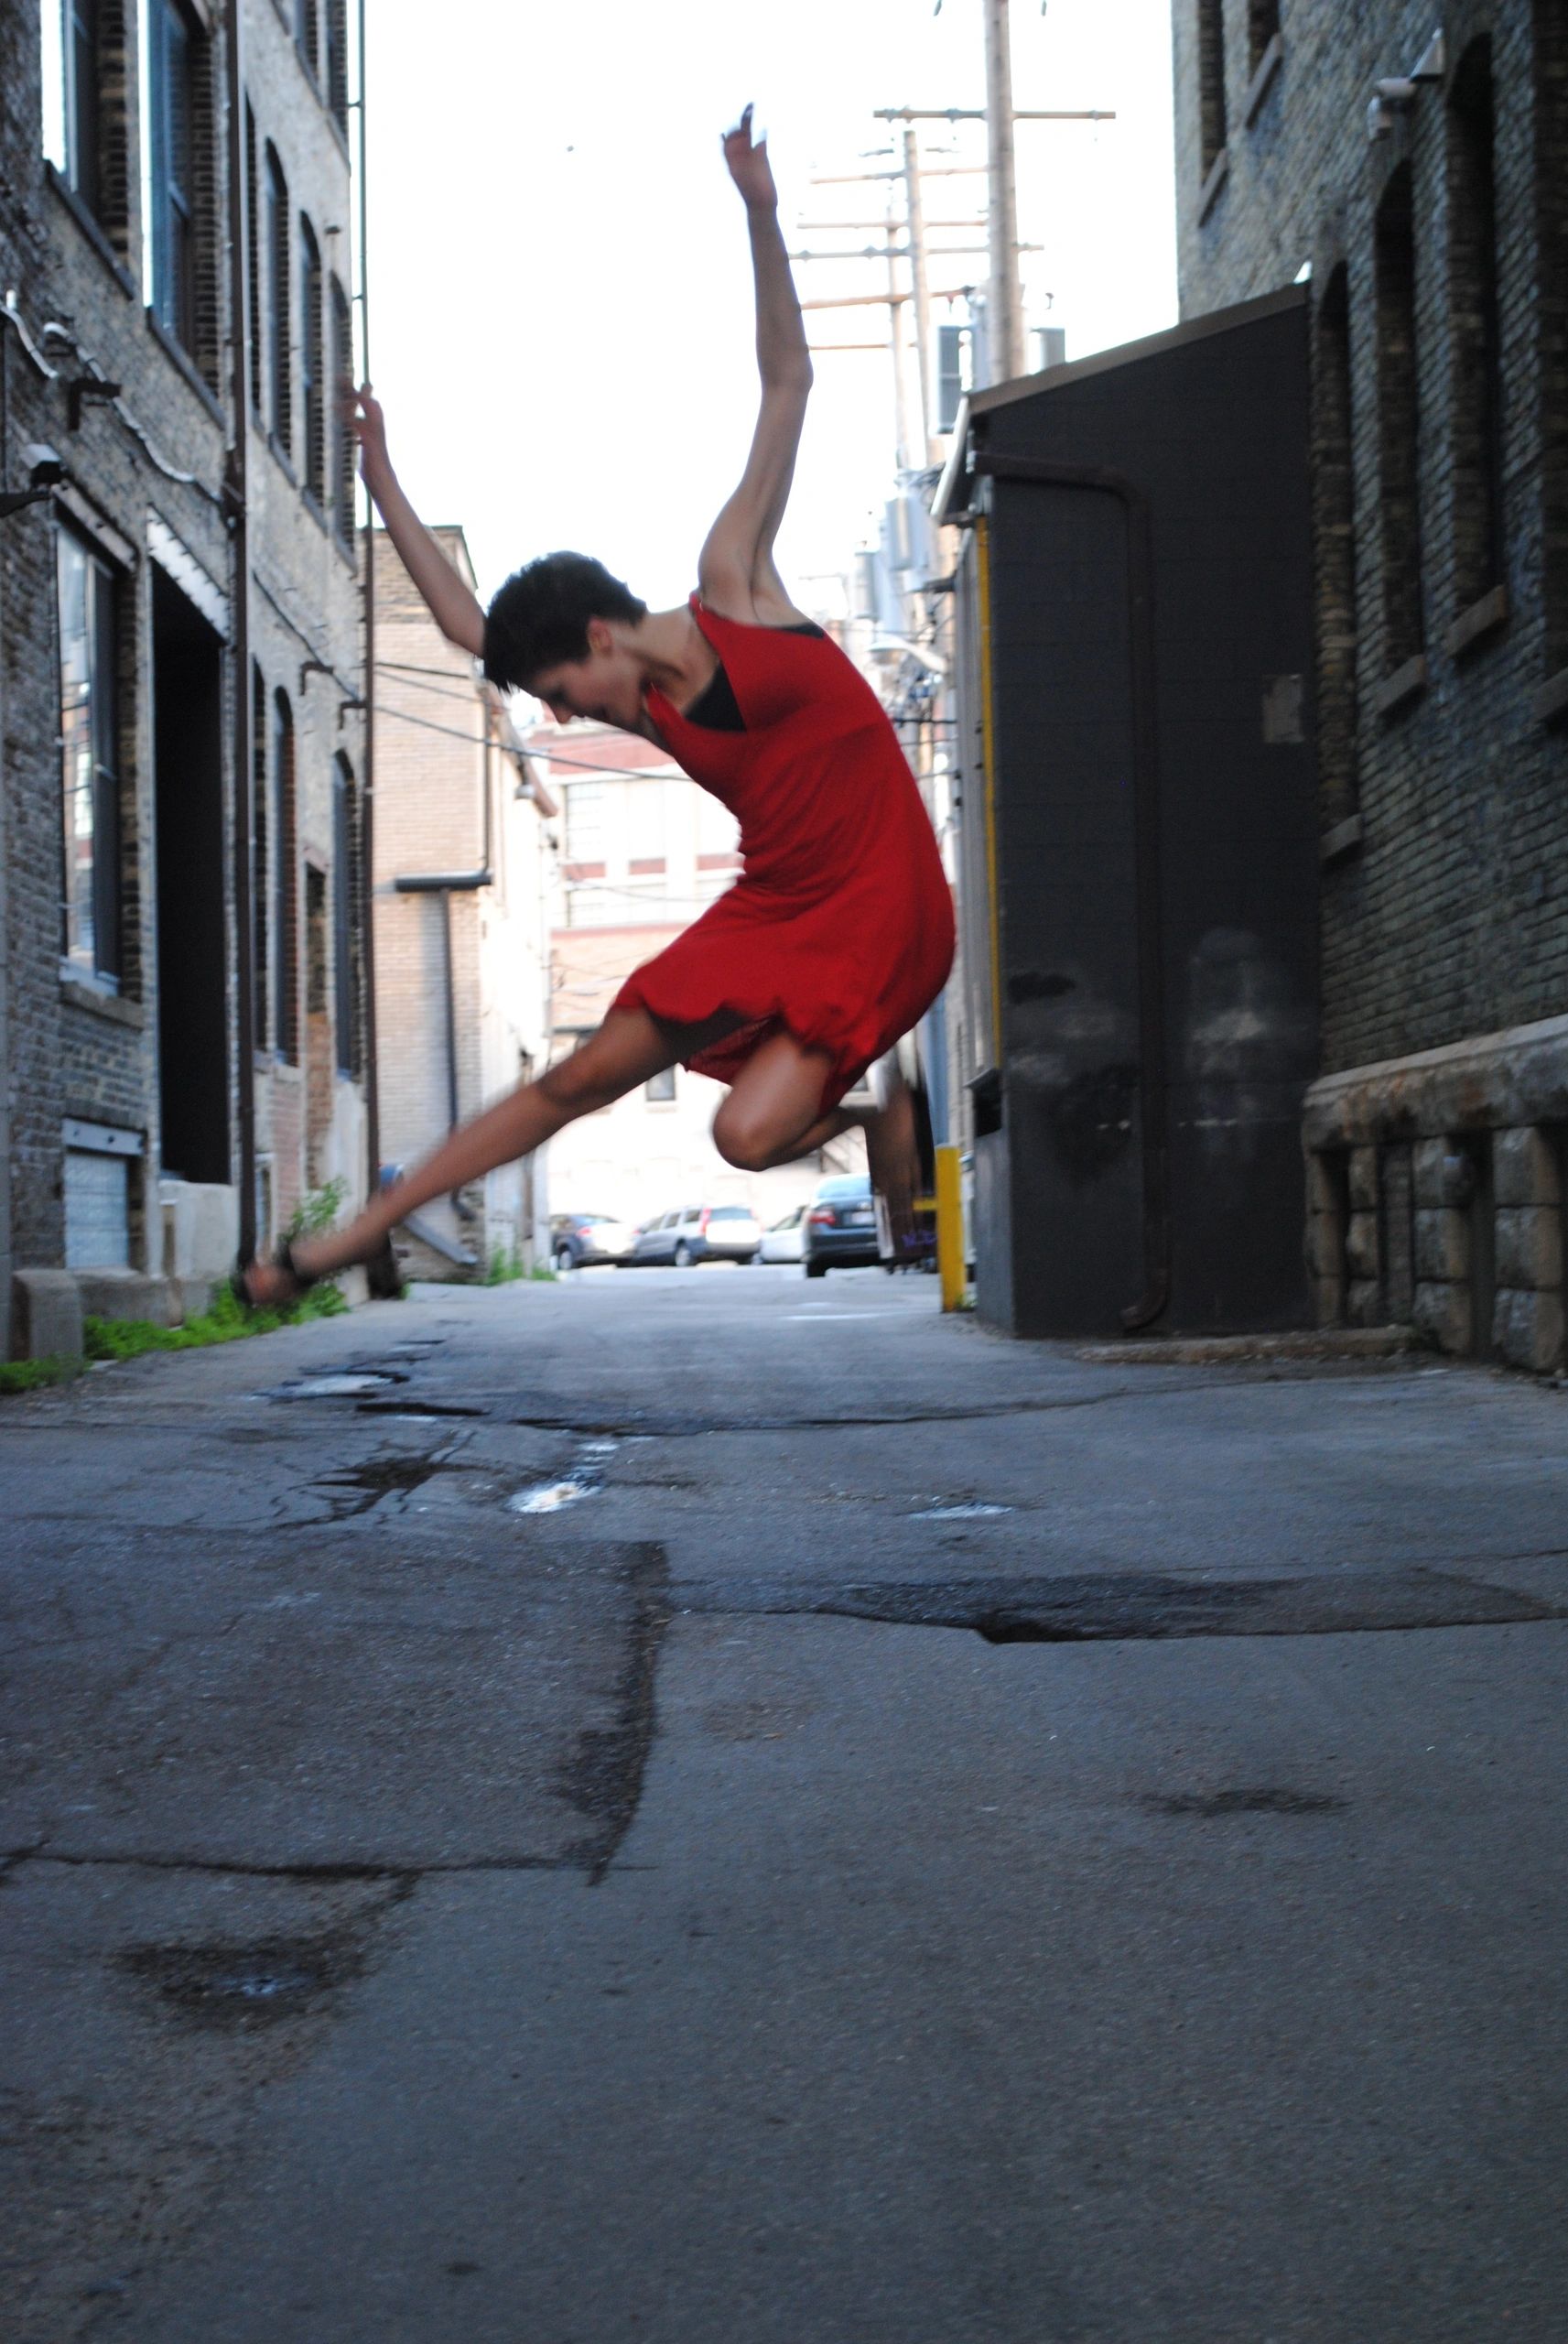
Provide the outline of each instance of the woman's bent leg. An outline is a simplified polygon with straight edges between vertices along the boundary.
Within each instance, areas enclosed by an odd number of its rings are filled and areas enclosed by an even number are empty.
[[[296,1244],[292,1253],[300,1269],[312,1277],[330,1274],[377,1253],[395,1224],[430,1199],[457,1190],[492,1168],[529,1153],[568,1123],[619,1098],[700,1046],[700,1039],[655,1022],[641,1010],[611,1010],[600,1028],[566,1058],[451,1134],[442,1145],[407,1177],[378,1194],[345,1230]],[[286,1271],[274,1264],[254,1264],[246,1276],[252,1301],[265,1303],[288,1300],[293,1286]]]
[[[818,1102],[833,1065],[830,1056],[784,1035],[774,1036],[753,1052],[716,1115],[712,1134],[721,1155],[741,1169],[763,1170],[809,1154],[856,1125],[864,1130],[872,1184],[886,1204],[895,1248],[902,1249],[914,1231],[914,1199],[920,1176],[913,1103],[903,1080],[895,1080],[885,1106],[873,1109],[837,1109],[823,1117]]]

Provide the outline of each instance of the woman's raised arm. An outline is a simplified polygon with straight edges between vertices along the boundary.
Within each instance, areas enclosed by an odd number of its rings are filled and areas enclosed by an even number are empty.
[[[752,141],[751,106],[746,106],[739,126],[723,140],[727,166],[747,205],[756,299],[756,343],[762,397],[750,454],[741,481],[713,525],[699,558],[698,579],[705,600],[721,614],[745,622],[778,624],[800,618],[773,565],[773,546],[787,504],[813,373],[802,316],[777,216],[777,196],[764,141]]]
[[[420,520],[398,483],[387,454],[384,412],[367,385],[356,392],[347,386],[342,393],[343,408],[360,444],[362,475],[395,548],[441,631],[449,641],[478,657],[483,655],[485,621],[481,606]]]

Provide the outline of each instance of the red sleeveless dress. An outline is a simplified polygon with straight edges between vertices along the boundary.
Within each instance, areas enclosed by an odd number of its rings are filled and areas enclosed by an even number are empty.
[[[873,690],[831,638],[728,620],[692,596],[692,615],[726,670],[746,729],[738,732],[690,723],[656,688],[645,695],[650,716],[680,767],[734,812],[740,826],[743,876],[668,948],[633,972],[611,1005],[640,1008],[660,1020],[693,1026],[729,1011],[745,1021],[739,1029],[686,1061],[694,1070],[730,1083],[760,1043],[781,1030],[832,1056],[821,1105],[826,1113],[927,1009],[947,979],[956,942],[951,896],[928,816],[894,731]]]

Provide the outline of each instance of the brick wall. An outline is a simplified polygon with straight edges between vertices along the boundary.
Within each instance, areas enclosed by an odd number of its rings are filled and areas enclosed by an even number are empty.
[[[1444,14],[1444,52],[1410,102],[1379,109],[1386,136],[1368,136],[1377,82],[1410,74],[1427,54],[1435,16],[1422,0],[1284,0],[1264,51],[1249,0],[1173,0],[1179,250],[1182,311],[1189,316],[1272,289],[1312,265],[1319,745],[1323,797],[1323,1077],[1309,1094],[1303,1134],[1313,1160],[1308,1253],[1324,1318],[1413,1318],[1441,1344],[1545,1369],[1563,1361],[1564,1338],[1556,1174],[1568,1112],[1568,19],[1552,0],[1455,0]],[[1225,148],[1213,148],[1216,27],[1224,30]]]
[[[154,574],[171,579],[225,638],[234,581],[223,499],[230,414],[225,60],[220,13],[195,61],[190,179],[196,213],[190,350],[181,349],[146,308],[140,147],[146,114],[135,35],[138,10],[117,1],[100,9],[102,133],[96,211],[76,198],[42,158],[38,6],[0,11],[0,261],[49,373],[34,364],[8,326],[5,452],[14,486],[22,443],[46,440],[65,459],[69,485],[56,500],[0,522],[0,703],[5,810],[0,834],[6,1145],[12,1266],[59,1264],[64,1251],[62,1124],[67,1116],[129,1127],[144,1139],[135,1258],[141,1267],[161,1269],[157,817],[152,725]],[[349,515],[311,505],[254,427],[251,433],[252,644],[266,689],[290,691],[298,741],[298,852],[330,876],[334,848],[331,784],[337,754],[362,766],[358,698],[359,602]],[[54,631],[56,532],[82,533],[115,576],[123,940],[118,992],[61,970],[61,803]],[[295,49],[291,16],[272,0],[243,0],[248,92],[262,132],[287,152],[293,211],[313,220],[327,273],[347,284],[351,190],[344,134]],[[362,1102],[329,1056],[310,1104],[292,1097],[275,1118],[265,1069],[257,1101],[258,1148],[275,1158],[275,1190],[297,1195],[311,1163],[362,1189]],[[232,664],[224,647],[221,715],[222,867],[201,883],[222,890],[227,957],[229,1129],[236,1127],[232,863]],[[70,382],[82,375],[120,385],[120,401],[88,396],[73,415]],[[180,839],[161,842],[178,868]]]
[[[1406,74],[1424,50],[1434,19],[1424,0],[1283,0],[1278,62],[1249,114],[1249,0],[1226,0],[1227,169],[1202,212],[1204,109],[1199,0],[1174,0],[1181,309],[1188,316],[1279,287],[1310,259],[1317,299],[1343,298],[1348,340],[1355,624],[1326,597],[1320,606],[1320,693],[1327,718],[1325,830],[1358,810],[1362,831],[1324,872],[1325,1068],[1338,1069],[1550,1016],[1568,1005],[1568,738],[1538,718],[1535,699],[1563,662],[1542,593],[1543,526],[1551,494],[1541,420],[1561,439],[1560,401],[1547,396],[1555,325],[1536,288],[1562,280],[1563,255],[1540,232],[1563,221],[1565,153],[1562,84],[1538,88],[1537,37],[1563,46],[1547,0],[1460,5],[1445,13],[1449,83],[1425,87],[1386,139],[1368,140],[1367,106],[1379,77]],[[1478,282],[1454,108],[1459,72],[1476,36],[1489,34],[1496,105],[1497,318],[1501,397],[1500,559],[1508,616],[1461,648],[1449,633],[1473,606],[1487,560],[1477,546],[1473,402]],[[1399,418],[1398,352],[1379,383],[1378,217],[1391,233],[1407,170],[1414,258],[1414,441]],[[1427,661],[1426,679],[1393,708],[1379,709],[1379,688],[1417,650]],[[1330,374],[1336,319],[1331,308],[1319,341],[1320,421],[1332,440]],[[1407,607],[1399,557],[1419,544],[1414,609]],[[1384,344],[1400,331],[1384,287]],[[1344,711],[1347,636],[1354,700]],[[1353,743],[1333,737],[1334,722],[1354,723]]]

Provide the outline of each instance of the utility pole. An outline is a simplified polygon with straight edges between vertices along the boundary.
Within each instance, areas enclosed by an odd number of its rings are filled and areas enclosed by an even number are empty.
[[[914,352],[919,388],[923,463],[928,467],[936,462],[930,374],[929,292],[927,278],[923,204],[920,185],[917,133],[914,122],[903,125],[903,155],[907,237],[910,268]]]
[[[1022,291],[1017,248],[1017,201],[1011,54],[1010,0],[985,0],[985,49],[990,276],[987,321],[989,372],[991,381],[1011,380],[1025,372]]]

